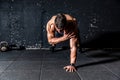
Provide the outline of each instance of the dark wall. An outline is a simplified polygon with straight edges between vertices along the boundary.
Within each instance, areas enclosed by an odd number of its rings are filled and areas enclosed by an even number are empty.
[[[0,0],[0,41],[4,41],[3,40],[7,41],[12,44],[25,45],[23,46],[30,47],[48,47],[49,45],[47,41],[46,35],[46,31],[45,29],[47,21],[54,15],[60,12],[67,13],[73,15],[78,21],[78,26],[80,30],[81,46],[84,47],[115,47],[120,45],[120,38],[119,40],[120,32],[120,1],[118,0],[76,0],[78,1],[72,0],[63,0],[65,1],[59,0]],[[102,41],[102,45],[101,43]]]

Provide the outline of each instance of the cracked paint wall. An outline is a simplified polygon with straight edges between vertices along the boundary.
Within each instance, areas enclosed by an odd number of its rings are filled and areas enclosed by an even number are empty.
[[[49,47],[49,45],[47,41],[46,33],[46,29],[45,29],[47,21],[54,15],[60,12],[65,13],[67,13],[75,17],[78,21],[78,26],[80,31],[81,45],[81,46],[86,47],[94,47],[99,46],[104,47],[105,45],[101,45],[100,42],[103,42],[103,44],[107,42],[108,42],[106,45],[111,46],[107,44],[111,43],[115,44],[112,42],[117,42],[115,41],[116,39],[119,43],[120,25],[119,23],[120,19],[120,1],[118,0],[77,0],[79,1],[71,0],[63,0],[65,1],[59,0],[0,0],[0,41],[4,41],[3,40],[7,41],[12,44],[23,45],[27,47],[34,48],[45,47]]]

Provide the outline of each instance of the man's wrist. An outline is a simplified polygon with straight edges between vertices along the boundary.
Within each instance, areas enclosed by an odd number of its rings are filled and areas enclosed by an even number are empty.
[[[72,66],[75,66],[75,64],[73,63],[69,64]]]

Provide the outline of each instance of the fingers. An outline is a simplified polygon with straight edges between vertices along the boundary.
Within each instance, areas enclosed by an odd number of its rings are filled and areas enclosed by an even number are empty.
[[[69,72],[74,72],[74,69],[70,69]]]
[[[70,33],[65,33],[64,36],[64,40],[70,39],[75,37],[75,35],[76,37],[75,32],[68,32]]]
[[[71,38],[75,37],[76,35],[73,33],[69,33],[67,34],[66,34],[68,39]]]
[[[74,67],[72,70],[72,68],[68,71],[71,72],[75,72],[76,70]]]
[[[75,36],[76,35],[71,35],[70,38],[74,38]]]
[[[70,70],[66,67],[68,66],[64,67],[64,68],[66,71],[67,72]]]
[[[66,66],[62,69],[66,69],[68,67]]]
[[[67,67],[66,72],[69,72],[69,69]]]
[[[66,66],[63,68],[67,71],[65,72],[72,72],[76,71],[76,68],[72,66]]]

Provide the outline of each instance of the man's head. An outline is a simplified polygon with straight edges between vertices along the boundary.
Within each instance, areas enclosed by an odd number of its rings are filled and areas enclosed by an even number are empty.
[[[55,19],[55,24],[58,29],[64,29],[64,28],[66,25],[66,18],[64,14],[61,13],[57,14],[57,15]]]

